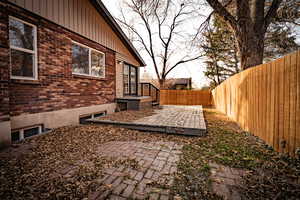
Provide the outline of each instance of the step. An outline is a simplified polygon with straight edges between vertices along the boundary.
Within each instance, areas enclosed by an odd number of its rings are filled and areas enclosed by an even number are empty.
[[[152,102],[152,106],[158,106],[160,104],[157,102]]]

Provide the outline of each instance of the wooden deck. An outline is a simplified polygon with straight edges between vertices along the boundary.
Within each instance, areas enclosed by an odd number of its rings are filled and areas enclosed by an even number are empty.
[[[197,136],[206,136],[206,126],[203,113],[202,106],[172,106],[168,105],[166,106],[162,106],[162,109],[157,109],[153,115],[136,120],[131,122],[104,120],[100,118],[92,119],[86,121],[87,123],[100,124],[106,124],[120,126],[126,128],[145,131],[160,132],[172,134],[190,135]]]

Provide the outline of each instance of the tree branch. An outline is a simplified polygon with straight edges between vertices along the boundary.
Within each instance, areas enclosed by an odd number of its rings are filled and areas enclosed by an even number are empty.
[[[265,31],[266,31],[272,20],[276,15],[277,11],[279,7],[282,2],[282,0],[273,0],[273,1],[264,19]]]
[[[206,0],[208,3],[214,10],[217,14],[230,24],[230,26],[234,29],[236,29],[238,25],[236,20],[235,19],[227,10],[218,0]]]
[[[115,18],[116,20],[124,26],[132,31],[132,32],[140,39],[136,41],[138,41],[142,44],[146,51],[151,57],[154,56],[148,48],[144,40],[134,27],[131,26],[125,22],[124,22],[121,20],[117,18]]]
[[[196,60],[204,56],[202,55],[189,59],[185,60],[182,60],[178,62],[169,69],[165,74],[166,77],[167,75],[168,74],[175,68],[179,65],[185,63]]]
[[[151,57],[155,68],[156,74],[158,78],[159,80],[160,78],[160,76],[154,53],[153,46],[152,32],[147,18],[146,18],[148,15],[145,16],[145,14],[143,10],[143,1],[140,1],[141,3],[140,7],[138,6],[134,0],[131,0],[131,1],[134,6],[133,11],[137,13],[141,18],[146,28],[148,34],[149,40],[149,49],[151,53]]]

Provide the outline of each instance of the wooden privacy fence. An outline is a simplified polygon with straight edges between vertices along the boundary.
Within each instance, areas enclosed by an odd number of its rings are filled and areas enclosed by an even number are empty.
[[[160,93],[160,104],[163,105],[201,105],[206,106],[211,105],[212,99],[211,92],[208,90],[161,90]]]
[[[233,76],[225,81],[212,91],[213,98],[213,102],[217,109],[227,115],[240,124],[243,129],[250,132],[264,140],[268,144],[274,147],[276,151],[287,153],[294,157],[296,149],[300,147],[300,51],[298,51],[269,63],[264,64],[251,68]]]

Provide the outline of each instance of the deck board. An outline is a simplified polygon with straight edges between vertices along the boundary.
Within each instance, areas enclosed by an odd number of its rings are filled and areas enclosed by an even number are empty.
[[[153,115],[136,120],[132,122],[113,121],[109,120],[103,120],[100,118],[87,120],[87,123],[104,124],[115,125],[123,127],[137,130],[150,131],[161,132],[175,134],[187,135],[202,136],[206,136],[206,126],[204,118],[202,106],[176,106],[166,105],[161,107],[163,109],[157,109]]]

